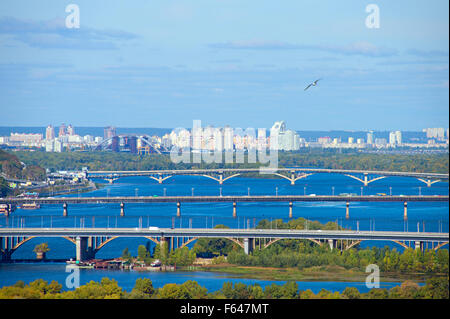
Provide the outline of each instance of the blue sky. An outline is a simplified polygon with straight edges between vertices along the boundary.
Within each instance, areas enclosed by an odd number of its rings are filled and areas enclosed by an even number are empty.
[[[289,128],[300,130],[420,130],[426,127],[448,127],[449,79],[448,1],[265,1],[206,0],[152,1],[40,1],[6,0],[0,2],[0,126],[35,126],[58,125],[63,122],[79,126],[158,127],[192,127],[192,120],[199,119],[205,125],[268,128],[277,120],[285,120]],[[80,7],[80,29],[65,28],[66,6],[72,2]],[[380,29],[366,28],[366,6],[374,2],[380,9]],[[322,78],[318,86],[305,91],[304,87],[316,78]]]

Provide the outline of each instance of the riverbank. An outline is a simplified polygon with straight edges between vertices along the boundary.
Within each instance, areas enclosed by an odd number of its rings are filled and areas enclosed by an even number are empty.
[[[357,269],[349,269],[339,266],[318,266],[304,269],[292,268],[254,267],[256,266],[240,266],[228,264],[218,264],[216,265],[207,265],[195,267],[195,271],[201,271],[217,273],[222,273],[228,275],[236,276],[236,278],[243,278],[263,280],[288,281],[321,281],[354,282],[364,282],[369,274]],[[425,282],[428,278],[435,277],[448,276],[448,274],[434,274],[414,273],[410,272],[406,273],[402,273],[380,272],[380,281],[385,282],[397,282],[407,280],[413,280],[417,282]]]
[[[40,197],[56,196],[61,195],[74,194],[78,194],[85,193],[97,190],[105,186],[100,183],[95,183],[89,180],[88,183],[80,185],[60,185],[53,187],[47,187],[37,190],[36,190],[39,194]]]

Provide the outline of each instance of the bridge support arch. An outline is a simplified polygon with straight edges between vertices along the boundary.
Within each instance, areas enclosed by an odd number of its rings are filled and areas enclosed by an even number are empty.
[[[367,187],[369,184],[375,181],[386,178],[386,176],[381,176],[371,179],[368,178],[368,174],[366,173],[364,173],[364,178],[362,179],[353,175],[347,174],[344,175],[347,176],[363,183],[363,185]]]
[[[151,179],[155,180],[160,184],[164,183],[162,182],[172,177],[172,175],[167,176],[163,177],[160,173],[158,176],[158,177],[151,176],[147,176]]]
[[[291,185],[295,185],[295,183],[297,180],[305,178],[313,174],[314,173],[304,173],[300,174],[297,176],[295,175],[295,171],[291,171],[290,174],[291,174],[290,177],[287,176],[283,174],[277,173],[271,173],[274,175],[281,177],[290,181],[291,183]]]
[[[440,179],[434,180],[428,179],[416,178],[420,181],[426,184],[428,186],[426,187],[431,187],[432,184],[442,181]]]
[[[227,180],[237,176],[242,175],[239,173],[233,174],[229,176],[225,177],[223,172],[219,172],[218,178],[215,177],[210,175],[204,174],[201,176],[206,177],[212,179],[216,181],[221,185]]]

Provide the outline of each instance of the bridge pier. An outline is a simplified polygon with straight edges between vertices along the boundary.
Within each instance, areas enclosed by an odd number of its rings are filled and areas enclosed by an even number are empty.
[[[349,219],[350,218],[349,213],[349,202],[347,202],[346,205],[346,219]]]
[[[80,261],[79,262],[86,260],[87,254],[86,255],[87,247],[87,237],[82,237],[78,236],[77,235],[75,244],[76,246],[76,261]]]
[[[336,247],[337,240],[332,239],[328,239],[328,243],[331,251],[332,250]]]
[[[181,203],[179,202],[177,202],[177,215],[175,216],[180,217],[181,215]]]
[[[419,250],[423,251],[424,243],[421,241],[415,241],[415,250],[419,249]]]
[[[293,202],[289,202],[289,218],[292,218],[293,216]]]
[[[120,207],[120,217],[124,217],[125,215],[125,206],[123,202],[121,202]]]
[[[237,216],[236,202],[234,200],[233,205],[233,218],[236,218]]]
[[[253,252],[254,246],[254,238],[244,238],[244,251],[247,255]]]
[[[68,216],[68,207],[67,203],[63,203],[63,216],[66,217]]]
[[[7,204],[7,208],[5,212],[4,213],[5,217],[9,217],[10,213],[11,215],[12,210],[12,206],[11,204]]]
[[[406,221],[408,220],[407,211],[407,202],[404,202],[404,220]]]

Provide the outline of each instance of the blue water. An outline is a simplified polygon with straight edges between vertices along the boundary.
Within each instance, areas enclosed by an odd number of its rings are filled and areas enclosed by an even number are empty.
[[[24,210],[18,209],[8,218],[0,216],[0,227],[146,227],[150,226],[167,227],[212,227],[218,224],[224,224],[234,228],[254,227],[261,219],[281,219],[288,221],[288,203],[237,203],[237,218],[232,218],[232,203],[181,203],[181,218],[176,218],[176,203],[125,204],[125,217],[121,217],[119,204],[69,205],[69,216],[64,218],[62,214],[62,205],[44,205],[38,210]],[[147,177],[130,177],[118,179],[114,184],[107,184],[104,188],[88,193],[69,195],[74,196],[131,196],[220,195],[266,195],[307,194],[327,195],[345,193],[352,193],[368,195],[382,193],[397,195],[421,194],[426,195],[448,195],[448,183],[438,182],[429,187],[414,178],[390,177],[376,181],[363,188],[361,183],[345,176],[336,174],[317,174],[297,181],[293,187],[288,180],[278,179],[232,178],[221,185],[208,178],[192,176],[175,176],[159,184]],[[339,203],[333,202],[294,203],[293,218],[302,217],[324,223],[331,221],[349,229],[356,229],[359,223],[359,230],[375,230],[416,231],[420,230],[449,232],[449,207],[447,202],[408,203],[408,222],[403,221],[403,203],[378,203],[360,202],[350,203],[350,220],[345,220],[345,202]],[[133,286],[136,276],[153,276],[159,283],[182,282],[187,279],[202,280],[208,289],[220,288],[223,282],[223,275],[200,273],[171,273],[145,274],[130,272],[114,272],[114,278],[130,278],[123,281],[124,288]],[[46,254],[49,259],[68,258],[75,258],[75,246],[64,238],[34,238],[24,244],[12,254],[12,259],[30,259],[36,257],[32,250],[36,244],[47,242],[51,250]],[[27,277],[57,279],[59,272],[52,274],[51,265],[25,265],[13,264],[0,266],[0,285],[6,285]],[[154,243],[144,238],[119,238],[107,244],[96,254],[96,258],[112,258],[120,256],[126,246],[133,255],[137,255],[137,246],[149,244],[153,249]],[[390,242],[365,241],[361,243],[361,247],[374,246],[381,247],[387,245],[402,251],[402,247]],[[332,290],[336,283],[302,283],[304,289],[319,287]],[[83,270],[87,278],[102,279],[101,270]],[[26,271],[20,271],[21,267],[28,267]],[[61,276],[66,277],[62,269]],[[341,282],[336,287],[343,287]],[[356,284],[344,283],[348,286]]]
[[[120,287],[129,292],[134,286],[136,279],[141,278],[147,278],[151,279],[154,287],[159,288],[169,283],[181,284],[189,280],[194,280],[198,282],[200,286],[207,288],[209,292],[220,290],[225,282],[231,282],[235,283],[240,282],[247,285],[258,284],[263,288],[273,283],[281,285],[287,281],[278,281],[236,278],[226,274],[194,271],[190,272],[140,272],[131,270],[112,270],[80,269],[80,285],[83,285],[92,280],[99,282],[102,278],[107,277],[111,279],[115,279]],[[52,279],[62,284],[64,290],[69,290],[65,283],[68,276],[73,273],[68,269],[66,273],[66,264],[52,263],[54,264],[0,264],[0,286],[7,286],[12,285],[20,279],[26,283],[42,278],[50,283]],[[341,292],[347,287],[355,287],[362,293],[370,291],[366,286],[365,282],[345,282],[323,281],[298,281],[299,290],[305,290],[310,289],[317,294],[322,288],[333,292],[337,291]],[[389,288],[402,284],[398,282],[380,282],[380,288]]]

